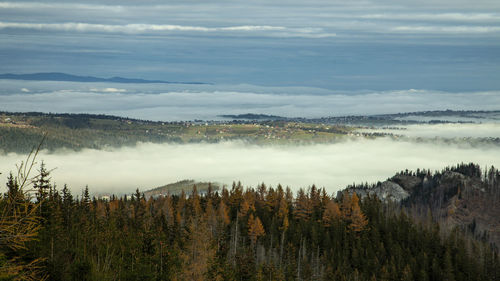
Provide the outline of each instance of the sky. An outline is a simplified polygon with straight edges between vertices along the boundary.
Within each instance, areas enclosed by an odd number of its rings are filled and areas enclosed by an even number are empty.
[[[303,87],[351,91],[373,90],[378,91],[421,89],[454,92],[496,91],[500,89],[500,3],[495,0],[466,1],[462,0],[354,1],[334,0],[234,1],[129,1],[40,1],[32,2],[15,0],[10,2],[0,2],[0,73],[64,72],[73,74],[106,77],[116,76],[175,81],[197,81],[225,85],[248,84],[269,87]]]

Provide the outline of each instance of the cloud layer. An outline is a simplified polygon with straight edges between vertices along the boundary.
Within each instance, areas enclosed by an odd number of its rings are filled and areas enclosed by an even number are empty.
[[[396,1],[392,0],[334,1],[317,0],[311,1],[287,0],[277,3],[270,1],[161,1],[76,1],[49,1],[12,1],[0,2],[0,53],[5,54],[0,65],[0,72],[66,72],[74,74],[101,76],[120,76],[183,81],[204,81],[219,84],[236,84],[245,83],[271,86],[307,86],[346,90],[386,90],[420,88],[453,91],[499,90],[500,4],[496,1]]]
[[[277,115],[289,117],[314,117],[379,114],[435,110],[500,110],[500,91],[482,92],[460,92],[456,93],[422,90],[347,92],[336,92],[310,88],[269,88],[246,86],[240,86],[238,91],[233,91],[228,87],[206,86],[207,91],[195,85],[188,91],[173,90],[168,91],[171,86],[146,86],[120,85],[101,87],[103,85],[90,85],[79,83],[58,83],[59,89],[55,91],[48,91],[42,87],[46,83],[24,82],[9,83],[5,82],[5,92],[0,94],[0,110],[9,111],[36,111],[60,113],[84,113],[107,114],[143,119],[165,121],[202,119],[207,120],[216,120],[218,115],[253,113]],[[31,90],[27,93],[17,84],[20,83]]]
[[[373,132],[392,133],[396,135],[402,135],[410,137],[431,138],[439,137],[444,138],[500,138],[500,120],[495,120],[495,123],[469,124],[425,124],[402,126],[397,126],[402,129],[395,130],[393,129],[378,129],[374,130],[370,129],[364,129],[360,131]],[[475,122],[484,122],[485,120],[480,120],[476,119]]]
[[[58,168],[52,172],[52,179],[61,187],[66,182],[77,195],[88,184],[92,192],[98,193],[107,192],[125,193],[132,192],[135,188],[146,189],[185,179],[208,180],[229,184],[240,179],[245,186],[255,186],[262,182],[275,186],[279,183],[295,188],[307,187],[313,184],[327,188],[328,192],[333,193],[351,183],[371,182],[382,181],[403,169],[431,168],[437,170],[449,165],[472,161],[484,166],[489,165],[500,166],[500,153],[499,149],[461,148],[436,144],[419,144],[407,142],[397,142],[386,139],[369,140],[351,141],[325,145],[283,146],[257,146],[234,142],[215,144],[162,145],[154,144],[141,144],[136,147],[105,151],[87,150],[76,153],[41,154],[38,160],[44,160],[48,168]],[[7,173],[15,168],[15,164],[23,160],[25,156],[13,154],[0,156],[0,168],[3,183]]]
[[[336,36],[336,33],[324,33],[321,28],[290,28],[282,26],[256,25],[227,26],[223,27],[188,26],[184,25],[158,24],[135,24],[117,25],[101,24],[79,23],[70,22],[62,23],[24,23],[0,22],[0,29],[22,29],[46,31],[84,32],[119,33],[130,33],[134,34],[149,33],[175,33],[182,32],[209,33],[216,33],[237,35],[243,33],[248,35],[261,36],[290,37],[323,38]]]

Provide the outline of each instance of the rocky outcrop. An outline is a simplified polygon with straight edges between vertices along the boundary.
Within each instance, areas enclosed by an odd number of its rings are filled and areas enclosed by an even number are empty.
[[[418,188],[422,186],[423,181],[420,177],[402,174],[398,174],[396,175],[390,179],[392,182],[396,183],[402,187],[405,190],[410,193],[411,193]]]
[[[387,180],[373,185],[352,186],[338,193],[341,197],[343,192],[356,193],[360,198],[376,196],[383,201],[400,203],[411,215],[418,219],[428,220],[430,214],[434,221],[439,223],[443,229],[451,230],[455,228],[461,229],[477,239],[491,242],[500,247],[500,172],[493,168],[486,173],[482,172],[478,165],[470,164],[462,164],[439,172],[419,171],[415,173],[407,171],[399,173]]]
[[[387,201],[400,202],[405,199],[409,197],[410,193],[398,184],[394,182],[388,180],[378,184],[374,187],[370,188],[358,188],[354,187],[352,188],[348,188],[346,191],[351,194],[355,192],[361,198],[368,196],[373,197],[375,196],[383,201]]]

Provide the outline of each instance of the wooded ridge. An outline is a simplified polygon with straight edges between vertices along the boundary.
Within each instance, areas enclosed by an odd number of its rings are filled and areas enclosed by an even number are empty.
[[[75,198],[66,185],[60,190],[49,181],[48,167],[42,166],[34,184],[36,198],[29,199],[28,194],[21,189],[20,178],[11,175],[7,184],[8,191],[0,200],[1,217],[0,246],[1,277],[5,279],[29,275],[30,262],[36,260],[42,269],[32,274],[38,278],[46,276],[51,280],[500,280],[500,266],[497,247],[489,242],[488,236],[477,235],[483,232],[481,225],[448,228],[434,211],[445,208],[443,204],[459,194],[456,200],[466,200],[469,209],[471,200],[480,200],[474,187],[469,187],[467,180],[481,184],[478,193],[498,194],[499,172],[493,168],[487,171],[485,178],[476,164],[463,164],[434,173],[423,169],[416,172],[405,171],[395,176],[392,181],[406,177],[427,177],[426,183],[414,185],[411,195],[400,203],[391,201],[384,202],[375,196],[368,195],[360,197],[350,187],[337,198],[314,186],[294,192],[281,186],[271,187],[262,184],[254,188],[244,188],[239,182],[218,191],[209,190],[201,196],[194,185],[191,194],[170,195],[146,198],[138,190],[132,198],[112,196],[107,200],[92,198],[87,189]],[[18,242],[23,247],[13,247],[6,242],[5,227],[28,218],[40,227],[25,229],[29,236]],[[452,187],[454,180],[446,181],[450,173],[462,178]],[[25,213],[15,210],[34,210]],[[498,203],[498,197],[490,199]],[[403,181],[400,185],[409,188]]]

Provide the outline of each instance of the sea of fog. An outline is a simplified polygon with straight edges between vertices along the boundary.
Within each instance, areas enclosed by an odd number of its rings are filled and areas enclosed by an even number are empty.
[[[500,138],[500,122],[496,121],[493,123],[467,123],[463,124],[457,123],[422,124],[415,124],[403,126],[393,126],[386,128],[379,128],[361,129],[357,131],[371,133],[375,132],[382,133],[391,133],[397,135],[401,135],[409,137],[429,138],[433,138],[437,137],[442,138]]]
[[[234,181],[240,181],[246,186],[255,186],[262,182],[274,186],[280,183],[293,189],[306,188],[313,184],[326,188],[328,192],[333,193],[351,183],[371,182],[382,181],[404,169],[427,168],[437,170],[463,162],[475,162],[483,167],[492,165],[500,167],[500,150],[496,148],[468,148],[432,143],[414,143],[381,138],[373,140],[360,139],[331,144],[302,145],[298,146],[251,145],[240,142],[226,142],[215,144],[157,144],[143,143],[136,146],[103,151],[93,150],[85,150],[78,152],[61,151],[54,153],[42,152],[38,158],[39,162],[43,160],[49,169],[54,169],[51,175],[53,181],[61,188],[65,183],[78,195],[87,184],[94,194],[113,192],[119,194],[132,192],[137,188],[144,190],[185,179],[217,182],[229,185]],[[15,165],[25,159],[25,155],[10,154],[0,156],[1,180],[5,183],[7,172],[15,170]]]
[[[134,84],[53,82],[0,80],[0,111],[37,111],[57,113],[81,113],[104,114],[143,119],[165,121],[202,119],[207,120],[217,120],[221,114],[240,114],[249,113],[278,115],[288,117],[315,117],[381,114],[435,110],[498,110],[500,103],[500,91],[476,92],[447,92],[427,90],[363,91],[352,92],[300,87],[264,87],[249,85],[187,85],[165,84]]]
[[[315,184],[333,193],[351,183],[382,181],[401,170],[422,168],[439,169],[462,162],[475,162],[483,166],[491,165],[500,166],[500,150],[494,147],[471,147],[444,145],[435,142],[417,143],[380,138],[373,140],[361,139],[357,141],[351,140],[333,144],[266,146],[251,145],[241,142],[226,142],[215,144],[155,144],[143,143],[136,146],[103,151],[85,150],[79,152],[63,151],[52,153],[42,152],[37,161],[44,161],[49,169],[55,168],[51,176],[60,188],[65,183],[78,194],[87,184],[93,193],[129,193],[137,188],[144,190],[185,179],[217,182],[229,185],[234,181],[240,181],[246,186],[255,186],[262,182],[275,187],[278,183],[296,189]],[[108,114],[136,118],[162,121],[204,119],[213,120],[222,114],[258,113],[295,117],[314,117],[379,114],[435,110],[499,110],[500,91],[478,92],[446,92],[423,90],[337,92],[318,88],[282,87],[263,87],[248,85],[189,85],[50,82],[0,80],[0,111]],[[447,124],[407,126],[392,133],[416,137],[500,137],[500,125],[494,120],[487,124]],[[25,155],[9,154],[0,156],[0,179],[5,182],[7,174],[25,159]]]

